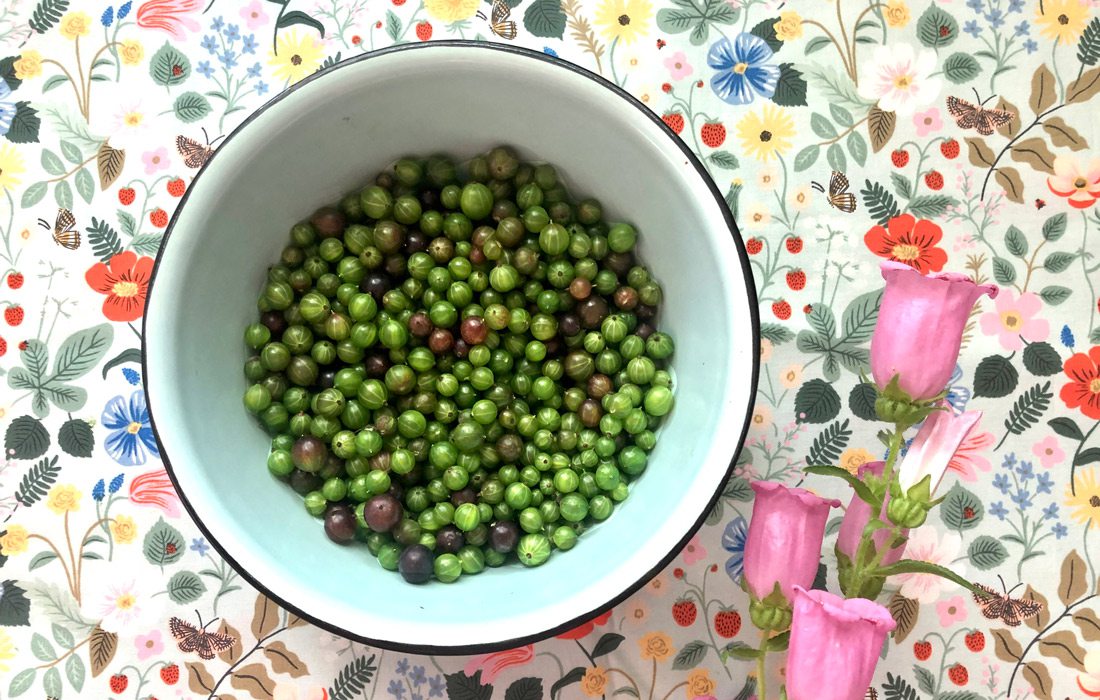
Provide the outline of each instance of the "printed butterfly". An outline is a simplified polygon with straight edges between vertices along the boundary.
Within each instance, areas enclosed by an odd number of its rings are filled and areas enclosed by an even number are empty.
[[[213,659],[215,653],[225,651],[231,648],[237,639],[227,634],[216,632],[206,632],[205,627],[201,630],[177,617],[171,617],[169,621],[170,631],[175,638],[181,652],[197,652],[200,658],[207,660]]]
[[[1009,597],[1009,591],[1000,594],[993,588],[980,584],[975,584],[975,586],[988,594],[984,596],[974,593],[973,597],[980,607],[985,618],[993,620],[999,619],[1008,625],[1014,627],[1018,626],[1025,620],[1040,613],[1044,609],[1044,604],[1038,601],[1030,599],[1018,599]]]
[[[992,108],[988,109],[953,96],[947,96],[946,101],[947,109],[960,128],[967,129],[975,128],[980,135],[991,135],[995,129],[1008,124],[1017,116],[1012,112],[1005,110]]]
[[[58,211],[53,229],[52,238],[59,245],[69,250],[76,250],[81,245],[81,236],[75,229],[75,217],[71,211],[61,207]],[[49,224],[45,221],[39,218],[38,224],[49,231]]]
[[[856,199],[854,194],[847,191],[849,187],[849,180],[844,174],[837,171],[832,171],[827,198],[830,205],[846,213],[853,213],[856,208]],[[815,181],[810,185],[819,192],[825,192],[824,187]]]
[[[509,40],[515,39],[517,35],[517,27],[515,22],[508,19],[512,10],[505,0],[494,0],[492,4],[491,15],[489,19],[489,24],[491,32],[504,39]],[[483,12],[478,11],[477,16],[482,19],[487,19]]]
[[[177,150],[184,158],[184,162],[187,167],[194,168],[199,168],[203,166],[213,153],[213,149],[208,145],[202,144],[195,140],[178,134],[176,141]]]

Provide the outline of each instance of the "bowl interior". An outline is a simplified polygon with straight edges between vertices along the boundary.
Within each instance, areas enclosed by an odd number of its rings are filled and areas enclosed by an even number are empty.
[[[332,630],[389,647],[447,652],[503,646],[571,626],[652,574],[699,520],[722,484],[743,434],[754,385],[755,350],[752,290],[719,199],[695,164],[645,109],[586,75],[536,54],[476,45],[435,45],[378,53],[306,81],[268,105],[224,143],[191,188],[163,249],[146,315],[146,388],[159,439],[185,501],[202,528],[243,573],[284,603]],[[640,253],[666,292],[659,326],[675,336],[676,402],[644,475],[609,520],[585,533],[575,548],[532,570],[513,564],[446,584],[410,585],[381,567],[363,546],[340,547],[327,541],[319,521],[307,515],[298,496],[269,475],[264,464],[270,441],[242,408],[243,327],[256,318],[255,299],[294,222],[365,183],[377,170],[401,156],[446,152],[464,159],[499,143],[513,144],[527,158],[552,162],[562,171],[573,193],[599,197],[609,218],[632,221],[640,230]]]

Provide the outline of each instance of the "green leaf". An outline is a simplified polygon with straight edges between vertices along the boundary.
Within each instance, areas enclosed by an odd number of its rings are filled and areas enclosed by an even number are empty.
[[[890,174],[891,183],[899,196],[905,199],[910,199],[912,196],[912,183],[908,178],[900,173],[894,172]]]
[[[828,38],[821,36],[814,36],[806,42],[804,49],[804,53],[808,55],[831,45],[832,43]]]
[[[77,192],[86,203],[90,204],[94,195],[95,187],[94,181],[88,169],[82,168],[77,171],[74,181]]]
[[[181,533],[161,517],[148,531],[143,541],[143,552],[147,561],[162,568],[166,565],[179,560],[183,555],[186,548],[186,543]]]
[[[83,660],[79,654],[73,654],[66,660],[65,669],[66,676],[71,686],[79,693],[82,689],[86,675],[86,670]]]
[[[6,139],[13,143],[37,143],[41,124],[41,120],[36,110],[26,101],[17,101],[15,112],[8,131],[5,135]]]
[[[857,164],[861,167],[865,165],[866,160],[868,153],[868,148],[865,138],[857,131],[851,131],[846,140],[849,153]]]
[[[929,574],[936,575],[951,581],[973,592],[984,594],[984,592],[977,588],[972,582],[968,581],[950,569],[930,562],[903,559],[893,564],[880,567],[874,571],[874,575],[886,577],[904,574]]]
[[[820,379],[812,379],[801,386],[796,394],[795,401],[796,420],[801,423],[825,423],[836,417],[839,412],[841,405],[840,399],[837,393],[830,384]]]
[[[15,494],[16,502],[25,507],[29,507],[45,496],[50,488],[55,482],[61,470],[57,463],[59,458],[55,456],[51,458],[42,458],[24,475]]]
[[[154,53],[149,62],[149,73],[154,82],[158,85],[166,87],[172,87],[183,83],[191,73],[191,64],[186,55],[166,41],[164,45]]]
[[[578,666],[573,668],[552,685],[550,691],[550,698],[553,700],[561,690],[569,685],[579,682],[584,676],[587,668]]]
[[[860,382],[854,386],[849,395],[848,405],[853,414],[864,420],[874,421],[878,419],[875,409],[875,402],[877,398],[877,392],[874,386],[868,383]]]
[[[77,379],[90,371],[103,358],[113,341],[113,329],[110,324],[105,323],[77,332],[68,337],[61,345],[56,356],[52,381],[69,381]]]
[[[197,575],[189,571],[183,570],[175,573],[169,580],[167,584],[168,597],[174,602],[180,604],[187,604],[198,600],[207,589],[205,585]]]
[[[1100,448],[1092,447],[1081,451],[1073,460],[1074,466],[1080,466],[1100,461]]]
[[[810,312],[807,316],[807,320],[811,328],[827,341],[836,337],[836,322],[834,314],[826,304],[815,304]]]
[[[54,622],[51,627],[52,634],[54,639],[58,645],[65,649],[71,649],[75,644],[75,639],[71,632],[66,628]]]
[[[956,84],[961,84],[970,81],[979,75],[981,68],[978,62],[972,55],[962,52],[956,52],[947,57],[944,62],[942,69],[944,74],[947,79]]]
[[[123,234],[129,237],[133,237],[137,232],[137,227],[136,220],[132,214],[120,208],[116,213],[119,220],[120,228]]]
[[[613,652],[625,639],[622,635],[613,633],[604,633],[594,646],[591,653],[592,657],[604,656]]]
[[[811,114],[810,124],[813,131],[818,137],[825,139],[831,139],[837,137],[837,132],[835,128],[828,118],[821,114],[815,112]]]
[[[97,256],[101,262],[108,262],[115,255],[123,251],[122,244],[117,233],[106,220],[100,220],[93,216],[90,225],[85,229],[88,234],[88,240],[93,249],[93,254]]]
[[[749,33],[763,40],[769,47],[773,53],[778,52],[783,46],[783,41],[779,40],[774,25],[781,20],[779,17],[769,17],[760,22],[751,29]]]
[[[968,556],[970,563],[980,570],[987,571],[998,566],[1007,560],[1009,553],[1003,544],[995,538],[988,535],[981,535],[971,542],[968,549]]]
[[[672,667],[675,670],[686,670],[694,668],[700,664],[706,656],[709,649],[708,643],[698,640],[694,640],[686,643],[675,656]]]
[[[730,478],[723,490],[722,497],[735,501],[742,502],[751,502],[753,499],[753,492],[747,478],[734,476]]]
[[[48,190],[48,184],[45,182],[36,182],[29,186],[24,192],[21,198],[20,203],[21,207],[25,209],[32,207],[42,200]]]
[[[1018,382],[1018,373],[1006,356],[993,355],[985,358],[980,362],[975,372],[974,387],[974,397],[984,396],[994,398],[1006,396],[1014,391]]]
[[[73,418],[64,423],[58,433],[58,442],[62,450],[71,456],[84,458],[91,457],[94,446],[94,435],[88,423],[84,420]]]
[[[711,153],[706,159],[710,162],[721,168],[730,170],[739,168],[739,164],[737,158],[730,152],[722,150]]]
[[[56,554],[51,550],[47,550],[34,555],[28,564],[28,571],[33,571],[41,567],[58,558]]]
[[[1059,417],[1048,421],[1048,425],[1057,434],[1063,437],[1080,442],[1084,440],[1084,434],[1073,419],[1066,417]]]
[[[21,57],[17,55],[15,56],[8,56],[0,59],[0,80],[3,80],[11,91],[15,91],[22,84],[22,80],[15,75],[14,63]]]
[[[1028,251],[1029,247],[1025,236],[1021,230],[1015,225],[1010,225],[1006,231],[1005,236],[1005,243],[1006,247],[1011,254],[1018,257],[1024,256]]]
[[[1100,17],[1094,17],[1085,28],[1078,43],[1077,56],[1080,63],[1087,66],[1094,66],[1100,59]]]
[[[780,652],[785,651],[789,648],[790,630],[787,630],[777,635],[769,638],[764,642],[764,648],[769,652]],[[824,564],[819,564],[818,572],[820,575],[823,570]]]
[[[84,157],[81,151],[76,145],[69,141],[62,139],[59,143],[62,153],[67,160],[72,164],[77,165],[83,162]]]
[[[50,175],[59,176],[64,174],[67,170],[60,157],[48,149],[43,149],[41,153],[41,164],[44,170]]]
[[[105,380],[109,370],[121,364],[129,362],[140,364],[142,359],[140,350],[132,348],[122,351],[121,353],[105,363],[102,369],[102,376]]]
[[[63,180],[55,183],[54,191],[55,201],[60,208],[69,209],[73,209],[73,200],[72,189],[68,181]]]
[[[84,388],[63,383],[57,380],[52,379],[40,388],[40,392],[59,409],[70,413],[82,409],[87,399],[87,392]]]
[[[1044,302],[1052,306],[1058,305],[1065,301],[1071,295],[1072,290],[1066,287],[1058,285],[1049,285],[1040,290],[1038,294]]]
[[[490,700],[493,689],[492,685],[482,683],[480,669],[470,676],[461,671],[445,675],[447,690],[447,696],[452,700]]]
[[[838,104],[848,107],[854,112],[861,113],[873,103],[860,96],[858,90],[848,74],[831,67],[828,62],[819,61],[798,66],[806,80],[815,86],[823,103]]]
[[[832,169],[839,172],[843,172],[847,170],[847,161],[842,146],[838,143],[834,143],[828,147],[826,153],[827,161]]]
[[[926,195],[914,197],[909,204],[909,208],[912,213],[919,218],[933,219],[943,216],[949,207],[957,204],[959,201],[952,197],[940,194]]]
[[[943,522],[951,529],[959,531],[972,529],[980,523],[984,516],[984,507],[981,501],[975,494],[956,483],[947,493],[939,511]]]
[[[775,90],[771,98],[772,102],[780,106],[806,106],[807,84],[801,72],[795,68],[792,63],[782,63],[778,65],[780,71]]]
[[[389,36],[391,40],[396,41],[400,38],[402,26],[401,19],[394,13],[392,9],[387,9],[385,22],[387,35]]]
[[[1045,221],[1042,227],[1042,234],[1045,239],[1052,242],[1056,241],[1062,237],[1066,231],[1067,227],[1067,218],[1065,213],[1060,213],[1052,216]]]
[[[874,503],[876,499],[867,485],[845,469],[838,467],[826,465],[814,465],[803,468],[803,471],[810,474],[814,474],[839,478],[845,481],[856,493],[862,500],[868,503]]]
[[[766,323],[761,323],[760,334],[762,339],[767,339],[777,346],[791,341],[794,337],[794,333],[782,325],[774,323]]]
[[[48,698],[60,698],[63,689],[60,672],[57,666],[53,666],[44,672],[42,682],[43,690]]]
[[[994,278],[997,283],[1003,285],[1010,285],[1016,280],[1016,272],[1014,266],[1008,259],[997,256],[993,258],[992,262]]]
[[[57,659],[57,654],[49,640],[40,633],[35,632],[31,637],[30,646],[31,651],[35,657],[41,661],[48,662]]]
[[[829,106],[831,115],[834,122],[844,127],[850,127],[854,122],[852,115],[847,109],[837,104],[830,104]]]
[[[179,95],[173,103],[173,110],[177,118],[185,123],[191,123],[202,119],[212,111],[212,107],[206,97],[197,92],[189,91]]]
[[[1048,376],[1062,372],[1062,361],[1058,353],[1048,342],[1035,342],[1026,346],[1023,352],[1023,364],[1028,371],[1037,376]]]
[[[0,626],[12,627],[17,626],[29,626],[29,616],[31,604],[27,598],[24,590],[11,580],[6,580],[0,586]]]
[[[951,15],[936,5],[930,5],[920,17],[917,24],[917,36],[921,43],[928,48],[939,48],[950,45],[958,38],[958,23]]]
[[[523,25],[530,34],[537,37],[562,39],[566,25],[566,16],[560,5],[560,0],[533,0],[524,12]]]
[[[295,25],[302,25],[310,27],[319,32],[323,39],[325,35],[325,29],[322,23],[308,14],[298,10],[295,10],[284,13],[277,22],[277,28],[284,28]]]
[[[1047,256],[1044,261],[1043,265],[1046,270],[1053,273],[1060,273],[1066,270],[1073,261],[1077,258],[1076,254],[1061,252],[1055,252]]]
[[[803,460],[808,464],[828,464],[838,460],[843,450],[847,445],[853,432],[848,428],[849,420],[845,419],[841,421],[834,421],[815,437],[807,454]]]
[[[893,196],[883,185],[866,180],[861,193],[865,205],[872,218],[877,224],[885,226],[890,219],[900,214],[900,210]]]
[[[13,698],[23,694],[31,687],[36,679],[37,672],[35,668],[31,667],[17,674],[13,677],[8,690],[9,697]]]
[[[50,443],[50,437],[48,432],[41,421],[31,416],[22,416],[15,419],[8,425],[5,435],[5,453],[13,459],[34,459],[45,453]]]
[[[931,694],[935,692],[935,679],[932,673],[926,669],[914,664],[913,670],[917,679],[918,689],[923,692]]]
[[[801,172],[806,170],[812,166],[816,161],[819,155],[820,150],[820,146],[816,144],[811,144],[798,152],[795,157],[794,162],[794,168],[795,172]]]
[[[163,242],[163,234],[159,233],[148,233],[136,236],[130,243],[130,247],[137,253],[142,255],[155,256]]]
[[[882,294],[881,289],[859,295],[846,306],[842,316],[842,326],[843,334],[842,338],[845,342],[858,343],[871,339],[874,329],[877,324]]]
[[[506,690],[504,700],[542,700],[543,696],[543,682],[541,678],[531,677],[525,677],[514,681]]]
[[[975,692],[969,691],[955,691],[951,692],[945,692],[937,696],[937,700],[985,700],[984,697]]]
[[[69,7],[69,0],[39,0],[32,14],[29,25],[37,34],[44,34],[58,22]]]
[[[760,654],[759,650],[751,647],[747,644],[743,642],[731,642],[724,647],[722,651],[725,652],[726,656],[742,660],[754,660],[758,658]]]

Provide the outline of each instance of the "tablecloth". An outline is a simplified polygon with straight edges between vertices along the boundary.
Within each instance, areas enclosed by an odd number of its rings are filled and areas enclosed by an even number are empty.
[[[729,655],[731,645],[758,643],[739,582],[754,479],[771,479],[848,499],[843,486],[800,473],[805,464],[836,463],[850,469],[882,455],[869,387],[861,380],[879,304],[879,262],[890,257],[925,271],[948,270],[1001,285],[1001,295],[974,308],[947,400],[985,415],[953,459],[936,516],[912,533],[907,552],[1018,598],[1042,601],[1043,611],[1015,627],[991,618],[961,588],[924,574],[893,578],[882,596],[898,623],[867,696],[890,700],[1075,699],[1100,686],[1100,620],[1096,560],[1100,559],[1100,332],[1095,284],[1100,180],[1095,112],[1100,84],[1100,13],[1095,2],[1072,0],[802,0],[511,0],[494,5],[470,0],[149,0],[143,1],[23,0],[0,7],[0,307],[0,411],[5,452],[0,477],[0,693],[6,697],[105,698],[362,698],[399,700],[544,697],[749,698],[756,696],[755,668]],[[152,262],[170,216],[209,148],[273,95],[301,78],[377,47],[446,38],[511,41],[593,70],[634,94],[681,136],[707,165],[737,217],[751,259],[763,322],[759,395],[740,463],[705,525],[667,569],[613,611],[566,635],[517,649],[478,657],[419,657],[352,644],[289,616],[247,585],[212,550],[172,493],[151,433],[139,372],[140,320]],[[206,629],[231,636],[231,647],[202,659]],[[836,558],[825,544],[821,584],[835,588]],[[782,654],[767,667],[772,698],[783,680]]]

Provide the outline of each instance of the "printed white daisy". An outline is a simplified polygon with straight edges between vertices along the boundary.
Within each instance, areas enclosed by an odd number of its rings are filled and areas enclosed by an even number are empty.
[[[942,86],[941,80],[930,76],[936,69],[936,54],[929,49],[915,53],[912,46],[904,44],[877,47],[872,56],[861,68],[859,94],[866,99],[876,101],[880,109],[910,116],[917,108],[935,101],[939,94]]]
[[[153,592],[147,585],[134,579],[104,582],[91,600],[95,610],[102,619],[100,624],[103,629],[109,632],[120,632],[143,624],[150,612],[157,612],[152,598]]]
[[[965,576],[963,563],[953,563],[962,549],[962,540],[960,534],[953,532],[942,532],[942,538],[936,526],[926,525],[911,531],[905,551],[905,558],[914,560],[928,562],[949,568]],[[936,602],[945,586],[948,591],[957,589],[958,585],[933,574],[901,574],[890,578],[891,584],[900,585],[901,595],[927,605]]]

